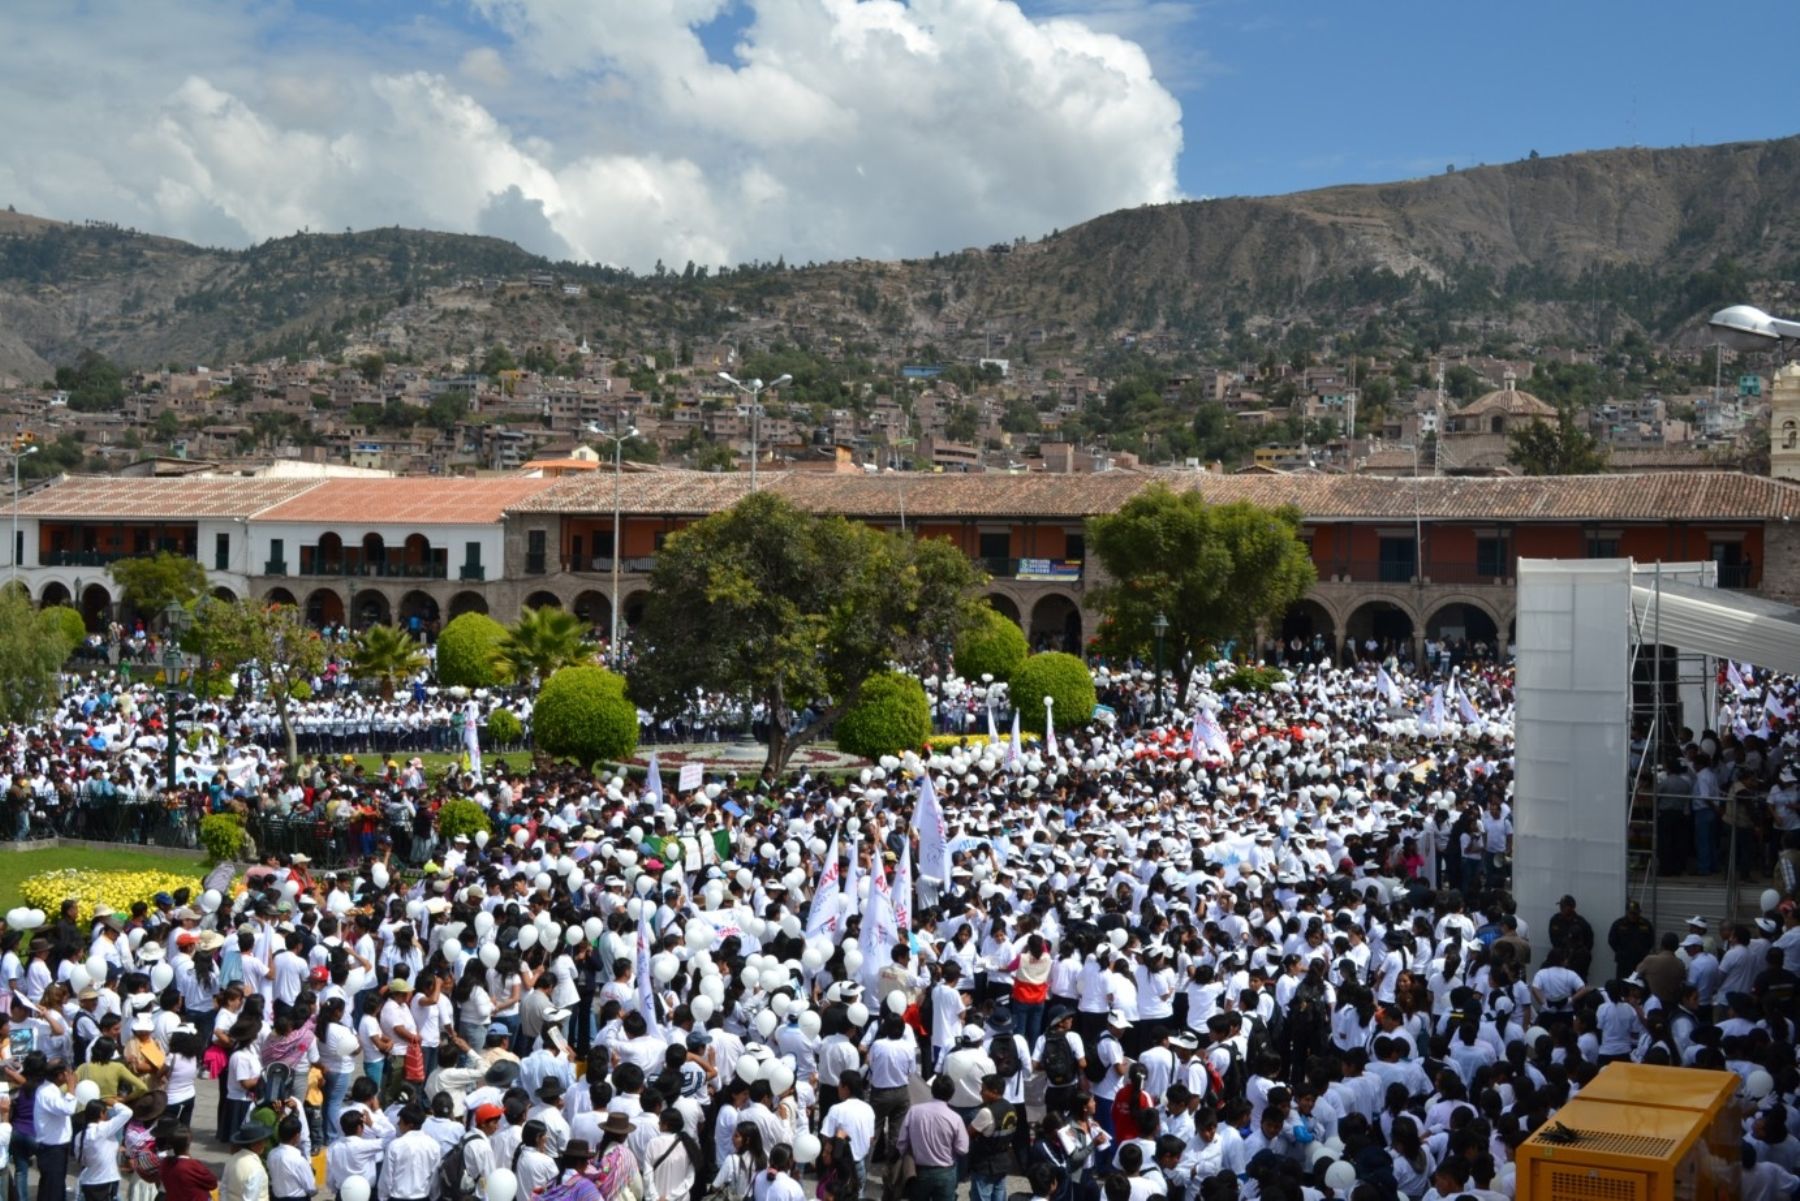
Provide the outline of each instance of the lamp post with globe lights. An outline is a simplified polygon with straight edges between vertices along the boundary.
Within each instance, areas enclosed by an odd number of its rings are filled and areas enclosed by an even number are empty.
[[[717,376],[736,390],[750,398],[751,423],[750,490],[756,492],[758,484],[757,478],[758,442],[760,407],[760,395],[765,391],[777,389],[792,381],[791,374],[784,374],[766,383],[759,378],[745,382],[737,379],[729,373],[721,371]]]

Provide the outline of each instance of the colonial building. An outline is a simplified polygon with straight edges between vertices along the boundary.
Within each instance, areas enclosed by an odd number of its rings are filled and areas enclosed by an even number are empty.
[[[1416,478],[1270,473],[1230,476],[1191,471],[1115,471],[1084,475],[856,474],[793,471],[761,474],[758,484],[805,509],[953,542],[987,571],[987,598],[1041,646],[1080,647],[1097,621],[1086,600],[1099,575],[1086,547],[1086,520],[1114,510],[1152,484],[1200,492],[1210,501],[1297,506],[1319,581],[1282,622],[1283,639],[1412,642],[1431,637],[1464,637],[1504,648],[1514,637],[1514,580],[1520,558],[1630,557],[1642,562],[1713,562],[1720,586],[1800,603],[1800,485],[1721,472],[1542,478]],[[749,475],[639,469],[618,479],[603,470],[562,478],[319,480],[66,478],[24,497],[18,506],[21,581],[41,603],[76,603],[92,625],[127,617],[107,567],[121,557],[168,549],[200,559],[221,596],[255,596],[298,605],[314,623],[397,621],[424,629],[471,609],[509,620],[524,606],[560,605],[605,631],[617,602],[624,625],[636,625],[650,603],[649,573],[668,535],[748,494]],[[613,585],[615,487],[618,507],[618,590]]]

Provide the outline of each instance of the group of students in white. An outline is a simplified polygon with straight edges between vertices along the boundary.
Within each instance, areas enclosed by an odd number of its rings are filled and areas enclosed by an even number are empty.
[[[1504,856],[1446,855],[1445,827],[1501,828],[1510,815],[1510,679],[1498,668],[1462,685],[1474,721],[1420,720],[1434,683],[1373,664],[1304,670],[1268,694],[1213,693],[1200,672],[1195,713],[1155,727],[1083,724],[1032,744],[997,743],[884,760],[858,780],[716,781],[694,792],[546,767],[466,786],[494,822],[491,835],[453,837],[416,880],[380,860],[317,876],[303,857],[260,866],[241,897],[176,897],[67,941],[39,932],[18,950],[13,1033],[29,1027],[40,1061],[15,1065],[34,1092],[33,1162],[54,1172],[58,1114],[69,1114],[90,1148],[147,1140],[162,1161],[192,1122],[192,1059],[223,1078],[219,1134],[237,1147],[219,1183],[222,1201],[515,1201],[781,1201],[889,1198],[1066,1201],[1494,1200],[1513,1197],[1512,1154],[1606,1063],[1619,1058],[1738,1073],[1746,1096],[1743,1196],[1793,1196],[1800,1163],[1800,1077],[1778,943],[1800,927],[1788,897],[1728,946],[1762,942],[1760,971],[1714,1008],[1639,975],[1590,980],[1567,913],[1544,932],[1525,928],[1505,887]],[[86,1013],[115,1011],[159,1049],[163,1073],[122,1088],[100,1037],[63,1047]],[[52,1058],[101,1078],[91,1101]],[[63,1199],[40,1174],[38,1201]]]

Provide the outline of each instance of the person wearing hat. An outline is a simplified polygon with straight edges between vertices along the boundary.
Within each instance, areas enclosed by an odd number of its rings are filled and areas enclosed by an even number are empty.
[[[274,1130],[262,1122],[245,1122],[231,1133],[230,1142],[234,1150],[219,1183],[219,1201],[269,1201],[269,1177],[262,1157],[274,1138]]]
[[[1558,901],[1558,912],[1548,920],[1548,934],[1551,946],[1564,950],[1566,963],[1569,968],[1585,978],[1591,964],[1595,938],[1591,924],[1577,912],[1577,904],[1574,896],[1566,895]]]
[[[546,1151],[552,1158],[561,1155],[571,1139],[571,1131],[568,1123],[562,1112],[561,1103],[566,1090],[564,1082],[553,1076],[543,1080],[536,1091],[537,1104],[529,1109],[527,1118],[543,1122],[547,1132]]]

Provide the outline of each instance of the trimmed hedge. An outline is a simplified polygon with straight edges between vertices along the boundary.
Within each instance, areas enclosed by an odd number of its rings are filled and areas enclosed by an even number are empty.
[[[1075,656],[1058,651],[1031,655],[1013,675],[1009,683],[1009,695],[1020,716],[1022,727],[1042,732],[1045,727],[1044,696],[1051,696],[1057,722],[1065,731],[1084,725],[1091,719],[1096,702],[1096,693],[1090,671],[1082,660]]]
[[[486,688],[505,683],[504,671],[496,664],[495,655],[507,632],[506,627],[486,614],[470,612],[462,614],[448,623],[439,634],[436,646],[436,672],[438,683],[446,687]]]
[[[1286,680],[1286,673],[1279,668],[1250,666],[1239,668],[1216,682],[1220,690],[1234,690],[1245,693],[1261,694],[1271,691],[1275,685]]]
[[[489,715],[485,725],[485,731],[491,743],[495,745],[510,745],[517,742],[523,735],[522,724],[517,716],[506,710],[497,710]]]
[[[248,837],[241,817],[237,814],[219,813],[205,816],[201,820],[198,831],[199,842],[213,861],[221,862],[242,858],[247,849]]]
[[[978,615],[954,645],[954,663],[957,673],[965,679],[974,681],[990,674],[995,680],[1008,680],[1028,656],[1029,646],[1024,634],[1017,624],[993,608],[982,605]]]
[[[638,739],[637,707],[625,696],[625,678],[597,666],[575,666],[556,670],[540,690],[533,713],[533,744],[538,750],[555,758],[571,758],[586,768],[601,760],[618,761],[633,755]]]
[[[883,672],[870,677],[864,682],[856,703],[837,720],[834,739],[841,750],[869,759],[919,749],[931,733],[929,703],[920,681],[912,676],[894,672]]]
[[[471,837],[481,832],[492,833],[492,825],[489,815],[477,802],[465,799],[452,799],[444,802],[438,811],[437,822],[440,835],[447,842],[460,834]]]

